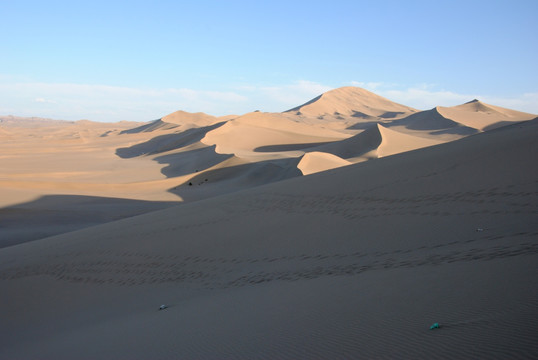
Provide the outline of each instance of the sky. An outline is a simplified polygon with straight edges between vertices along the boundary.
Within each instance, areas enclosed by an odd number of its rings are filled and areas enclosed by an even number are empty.
[[[46,1],[0,0],[0,115],[33,116],[70,120],[118,121],[122,120],[149,121],[178,110],[216,115],[241,114],[256,110],[276,112],[295,107],[326,91],[343,86],[359,86],[400,103],[420,109],[457,105],[477,98],[487,103],[538,114],[538,0],[440,1],[344,1],[340,0],[324,1],[221,1],[99,1]]]

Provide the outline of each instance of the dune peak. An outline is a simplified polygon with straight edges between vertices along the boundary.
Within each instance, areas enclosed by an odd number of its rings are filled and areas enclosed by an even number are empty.
[[[297,107],[291,109],[285,112],[297,112],[309,116],[325,116],[352,117],[359,113],[363,117],[368,117],[391,118],[398,117],[416,112],[416,110],[401,104],[396,103],[362,88],[350,86],[346,86],[328,91],[320,95]]]
[[[188,124],[193,124],[199,126],[205,126],[210,125],[218,121],[216,117],[202,112],[191,113],[182,110],[178,110],[163,117],[160,120],[167,123],[171,123],[179,125]]]

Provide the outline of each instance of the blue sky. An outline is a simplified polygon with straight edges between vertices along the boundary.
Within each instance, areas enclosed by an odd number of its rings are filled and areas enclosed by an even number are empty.
[[[538,21],[538,1],[289,1],[44,1],[0,0],[0,115],[38,116],[69,120],[86,119],[101,121],[137,120],[144,121],[158,118],[176,110],[201,111],[216,115],[239,114],[254,110],[283,111],[300,104],[332,88],[352,85],[364,87],[392,100],[421,109],[456,105],[476,98],[497,105],[538,114]]]

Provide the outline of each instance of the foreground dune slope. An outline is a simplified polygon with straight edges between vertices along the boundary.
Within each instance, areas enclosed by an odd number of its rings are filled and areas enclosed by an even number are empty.
[[[538,146],[538,124],[536,120],[436,146],[212,198],[0,250],[0,358],[12,359],[171,358],[193,359],[320,358],[534,358],[538,356],[538,325],[534,320],[538,306],[538,234],[536,229],[538,168],[534,165]],[[440,323],[440,329],[429,330],[431,324]],[[159,312],[162,303],[169,307]]]

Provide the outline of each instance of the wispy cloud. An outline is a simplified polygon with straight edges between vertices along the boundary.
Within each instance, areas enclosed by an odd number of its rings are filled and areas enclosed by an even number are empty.
[[[55,101],[47,99],[40,97],[38,99],[37,97],[34,101],[38,103],[49,103],[53,104],[56,103]]]
[[[362,87],[377,94],[399,103],[423,110],[432,108],[436,106],[452,106],[459,105],[472,100],[477,99],[490,104],[536,114],[538,113],[538,93],[526,93],[515,96],[493,96],[486,94],[472,94],[458,93],[441,89],[435,84],[419,84],[407,87],[394,83],[370,82],[366,83],[353,81],[352,85]]]
[[[126,120],[147,121],[161,117],[169,113],[180,109],[194,112],[203,111],[208,113],[231,112],[238,106],[249,100],[244,96],[232,91],[204,91],[182,88],[153,89],[149,88],[136,88],[101,85],[58,83],[42,83],[20,82],[18,83],[0,83],[0,114],[11,114],[23,116],[41,116],[72,120],[82,119],[82,118],[100,121],[113,121]]]
[[[273,85],[269,86],[263,85],[243,84],[238,86],[234,86],[233,89],[248,98],[248,105],[251,107],[246,111],[260,110],[270,112],[278,112],[285,111],[306,102],[319,95],[334,88],[317,82],[303,80],[299,80],[290,83]]]
[[[215,115],[240,114],[256,110],[276,112],[284,111],[299,105],[333,88],[321,83],[304,80],[268,86],[264,84],[240,84],[220,91],[183,88],[141,88],[101,85],[58,83],[18,82],[0,78],[0,115],[36,116],[70,120],[87,119],[99,121],[116,121],[123,120],[146,121],[156,119],[177,110],[196,112],[200,111]],[[488,103],[527,112],[538,113],[538,93],[528,93],[510,97],[489,96],[482,94],[465,94],[444,90],[433,84],[419,84],[412,86],[405,86],[400,84],[377,82],[354,82],[348,84],[362,87],[394,101],[420,109],[428,109],[438,106],[451,106],[461,104],[476,98]]]
[[[331,89],[331,87],[315,82],[300,80],[291,83],[271,86],[246,84],[219,91],[209,90],[198,90],[186,88],[141,88],[100,85],[61,83],[19,82],[0,81],[0,115],[11,114],[22,116],[40,116],[70,120],[85,119],[100,121],[115,121],[124,120],[147,121],[158,118],[177,110],[193,112],[204,112],[215,115],[240,114],[255,110],[270,111],[283,111],[301,104],[322,93]]]

